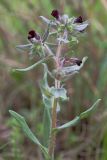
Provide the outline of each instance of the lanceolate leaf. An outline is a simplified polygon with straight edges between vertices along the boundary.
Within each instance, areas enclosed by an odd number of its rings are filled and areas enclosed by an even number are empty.
[[[26,68],[20,69],[15,69],[13,70],[24,72],[29,71],[33,69],[42,63],[45,62],[53,56],[48,56],[44,58],[30,66]]]
[[[43,122],[43,145],[46,147],[48,147],[49,141],[50,132],[51,128],[51,118],[49,105],[47,108],[46,104],[45,102],[44,106],[45,104],[44,109]]]
[[[50,98],[52,95],[50,91],[50,88],[48,84],[47,73],[48,75],[48,69],[46,64],[44,63],[43,62],[44,70],[44,76],[42,80],[41,81],[40,87],[41,89],[42,95],[46,96],[44,97]]]
[[[40,17],[45,23],[49,24],[50,22],[50,20],[43,16],[40,16]]]
[[[91,107],[87,110],[86,111],[81,113],[80,115],[75,117],[72,121],[70,121],[63,125],[53,129],[53,133],[55,131],[59,131],[66,128],[71,127],[75,125],[82,119],[86,118],[95,110],[99,103],[101,99],[99,99],[91,106],[93,107]]]
[[[22,116],[15,112],[11,110],[9,110],[9,113],[15,118],[22,129],[27,136],[35,143],[39,145],[41,145],[37,138],[36,138],[29,128],[23,116]]]
[[[48,25],[47,29],[44,35],[43,36],[43,41],[44,43],[47,39],[49,35],[50,25],[51,27],[51,21]]]
[[[86,117],[89,116],[96,108],[101,100],[102,99],[98,99],[89,109],[80,114],[80,119],[88,118]]]
[[[57,128],[59,130],[67,128],[75,125],[79,122],[80,118],[78,115],[77,117],[76,117],[71,121]]]
[[[40,16],[40,17],[46,24],[50,24],[50,22],[52,26],[56,26],[56,23],[50,20],[43,16]]]
[[[32,132],[28,126],[23,116],[22,116],[15,112],[11,110],[9,110],[9,112],[17,121],[19,125],[28,138],[33,142],[38,145],[46,157],[47,155],[48,157],[47,148],[44,147],[39,141],[36,137]]]
[[[47,76],[48,72],[48,68],[47,68],[46,64],[43,63],[44,69],[44,76],[42,82],[41,80],[41,84],[40,86],[42,94],[44,106],[44,110],[43,123],[43,134],[44,132],[43,137],[43,144],[46,146],[44,147],[48,147],[49,141],[50,132],[51,126],[51,114],[50,112],[52,103],[52,99],[50,91],[50,88],[48,84]]]
[[[17,49],[26,50],[26,49],[30,49],[32,46],[32,44],[26,44],[24,45],[20,45],[16,46]]]
[[[44,76],[41,82],[42,84],[45,88],[49,88],[48,83],[47,77],[48,71],[47,65],[44,63],[43,62],[44,70]]]

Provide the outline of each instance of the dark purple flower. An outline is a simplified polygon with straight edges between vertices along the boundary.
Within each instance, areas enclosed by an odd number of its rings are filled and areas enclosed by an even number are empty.
[[[74,23],[82,23],[83,21],[82,16],[77,17],[74,21]]]
[[[64,65],[70,66],[68,65],[73,65],[78,64],[76,65],[80,66],[82,62],[83,61],[77,58],[65,58],[64,63],[63,61]]]
[[[57,10],[53,10],[51,14],[52,16],[58,20],[60,16],[59,11]]]
[[[65,58],[63,61],[63,65],[60,71],[63,73],[63,76],[70,76],[75,74],[79,72],[79,71],[83,66],[88,57],[83,57],[83,59],[81,60],[77,58]],[[65,60],[65,64],[64,62]]]
[[[35,40],[39,41],[41,39],[40,35],[33,30],[31,30],[30,32],[29,30],[28,36],[28,40],[32,41],[33,40],[34,41]]]
[[[81,64],[82,62],[83,61],[77,58],[70,58],[70,62],[78,65],[79,67]]]

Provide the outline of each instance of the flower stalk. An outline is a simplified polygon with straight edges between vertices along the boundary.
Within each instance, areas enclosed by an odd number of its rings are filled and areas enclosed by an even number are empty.
[[[57,127],[56,123],[57,125],[57,109],[58,99],[54,98],[52,108],[52,125],[50,138],[49,149],[49,154],[52,160],[54,160],[54,152],[56,141],[56,134],[57,133],[53,132],[53,129]],[[55,60],[56,64],[55,67],[56,65],[56,69],[57,71],[60,67],[60,57],[62,48],[62,44],[59,42],[56,54],[56,62]],[[60,88],[60,80],[55,79],[55,86],[56,90],[58,88]]]

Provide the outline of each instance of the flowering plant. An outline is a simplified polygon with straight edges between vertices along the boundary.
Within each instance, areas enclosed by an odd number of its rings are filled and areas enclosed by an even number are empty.
[[[46,30],[42,36],[34,30],[30,30],[28,34],[28,39],[29,43],[24,45],[19,45],[16,47],[23,50],[28,49],[29,51],[29,56],[32,57],[39,56],[39,60],[37,62],[30,66],[26,68],[20,69],[15,69],[16,71],[25,72],[35,68],[39,65],[43,65],[44,69],[44,74],[43,78],[40,83],[40,87],[44,104],[43,129],[44,134],[43,135],[43,144],[40,142],[32,132],[28,126],[23,116],[22,116],[15,112],[11,110],[9,111],[11,115],[15,118],[24,132],[28,138],[36,144],[41,150],[43,154],[44,159],[49,160],[54,160],[54,152],[56,141],[56,134],[62,130],[66,128],[71,127],[75,125],[82,119],[87,117],[96,107],[100,100],[99,98],[88,110],[87,110],[78,115],[72,120],[60,126],[57,126],[57,113],[60,112],[61,108],[60,103],[62,101],[68,101],[69,99],[67,96],[67,91],[65,87],[66,81],[71,77],[80,71],[87,59],[87,57],[84,57],[81,59],[75,57],[65,56],[63,52],[63,48],[67,45],[71,45],[72,43],[73,42],[78,43],[78,36],[80,36],[85,30],[88,26],[88,21],[83,21],[83,18],[80,16],[76,18],[74,17],[69,18],[67,14],[61,15],[58,10],[53,10],[51,14],[54,17],[51,20],[41,16],[40,17],[46,25]],[[47,64],[47,61],[53,60],[54,65],[54,69],[50,71]],[[55,85],[50,87],[47,78],[49,76],[54,80],[55,84]],[[49,42],[52,41],[52,43]]]

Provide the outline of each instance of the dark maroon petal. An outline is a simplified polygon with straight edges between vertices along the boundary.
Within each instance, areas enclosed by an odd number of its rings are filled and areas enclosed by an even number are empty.
[[[80,66],[82,62],[83,61],[77,58],[68,58],[66,57],[63,62],[63,65],[67,65],[68,66],[76,64],[79,66]]]
[[[58,10],[53,10],[51,14],[54,18],[59,19],[60,15]]]
[[[33,38],[37,39],[35,40],[40,40],[41,39],[40,35],[33,30],[29,31],[28,35],[28,39],[31,40]]]
[[[81,64],[82,62],[83,61],[77,58],[70,58],[70,61],[73,63],[78,65],[79,67]]]
[[[78,60],[75,62],[79,67],[81,65],[82,61],[83,60]]]
[[[74,22],[75,23],[82,23],[83,21],[82,16],[80,16],[76,18]]]
[[[32,37],[30,38],[34,38],[36,34],[37,33],[33,30],[31,30],[31,32],[30,30],[28,34]]]

